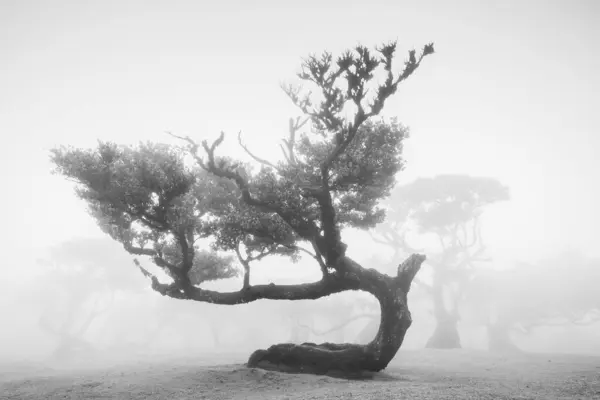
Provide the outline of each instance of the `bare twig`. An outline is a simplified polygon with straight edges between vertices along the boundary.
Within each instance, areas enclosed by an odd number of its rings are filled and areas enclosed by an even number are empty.
[[[289,120],[289,134],[288,139],[284,139],[282,140],[286,147],[281,146],[282,151],[286,160],[290,165],[294,165],[299,164],[295,154],[296,133],[311,119],[307,118],[301,121],[301,117],[297,117],[295,121],[292,117]]]
[[[238,132],[238,142],[239,144],[249,156],[257,162],[261,164],[272,168],[278,171],[279,172],[281,172],[279,168],[275,165],[267,160],[261,158],[252,153],[247,146],[243,144],[241,137],[241,132],[242,131]]]

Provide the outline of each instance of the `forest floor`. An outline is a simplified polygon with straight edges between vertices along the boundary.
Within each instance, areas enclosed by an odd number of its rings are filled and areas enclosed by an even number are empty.
[[[421,350],[415,351],[401,350],[385,372],[374,375],[371,379],[351,381],[322,376],[284,374],[249,368],[242,365],[248,355],[234,354],[145,361],[109,367],[87,363],[87,368],[73,365],[59,369],[40,368],[36,370],[26,365],[10,364],[0,365],[0,399],[207,399],[211,400],[232,399],[362,399],[371,400],[404,399],[600,399],[600,357],[535,354],[507,357],[471,350]]]

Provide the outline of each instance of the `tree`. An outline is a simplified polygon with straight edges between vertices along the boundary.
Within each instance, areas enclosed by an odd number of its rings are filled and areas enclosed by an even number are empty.
[[[461,348],[458,329],[459,311],[458,303],[473,274],[475,263],[488,260],[484,257],[485,250],[480,231],[480,217],[484,208],[489,205],[509,198],[508,189],[495,179],[491,178],[444,174],[429,178],[420,178],[410,183],[397,188],[389,202],[390,206],[388,219],[372,235],[375,241],[389,246],[397,252],[417,252],[409,242],[409,234],[434,236],[438,243],[438,253],[429,256],[427,262],[432,268],[432,282],[428,283],[417,279],[419,287],[429,293],[433,301],[433,314],[436,320],[436,328],[425,346],[431,348]]]
[[[402,145],[407,130],[395,121],[373,120],[383,109],[385,102],[420,65],[424,57],[433,53],[433,44],[427,44],[419,55],[413,49],[399,74],[392,71],[396,43],[389,43],[372,51],[361,45],[335,59],[326,51],[321,57],[311,56],[304,60],[298,78],[318,89],[320,97],[316,100],[299,86],[283,85],[283,90],[304,115],[290,120],[288,137],[282,146],[285,161],[270,162],[256,156],[239,140],[240,144],[261,168],[257,171],[228,157],[217,157],[217,149],[224,139],[224,132],[210,145],[205,139],[200,145],[188,137],[179,137],[186,145],[181,147],[147,143],[134,147],[102,142],[94,149],[55,148],[51,153],[57,172],[78,184],[77,193],[86,203],[101,228],[133,255],[150,257],[171,279],[172,283],[164,283],[135,260],[143,273],[151,279],[153,289],[163,295],[178,299],[232,305],[264,299],[277,300],[312,300],[349,290],[366,291],[377,298],[381,307],[381,322],[376,337],[367,345],[341,344],[281,344],[253,352],[248,361],[249,366],[280,370],[321,374],[356,373],[364,370],[381,371],[394,358],[412,321],[406,298],[412,280],[425,259],[423,255],[413,254],[400,264],[393,277],[363,267],[346,255],[346,246],[340,235],[345,226],[368,230],[384,220],[385,212],[377,204],[389,194],[395,184],[395,175],[403,168]],[[251,285],[251,264],[268,256],[281,256],[297,260],[301,253],[310,255],[320,267],[322,279],[313,283],[290,285]],[[235,253],[243,269],[244,281],[242,290],[224,293],[200,288],[203,280],[220,278],[224,269],[235,270],[234,262],[226,253]],[[211,250],[201,250],[197,244],[200,239],[210,240]],[[379,85],[374,79],[381,71],[384,79]],[[193,166],[186,164],[185,155],[196,161]],[[309,122],[310,132],[299,132]],[[201,147],[205,157],[197,153]]]
[[[127,253],[120,249],[118,245],[107,239],[77,239],[64,242],[50,248],[47,255],[38,262],[45,267],[42,274],[36,281],[44,283],[30,292],[29,299],[43,302],[44,308],[37,324],[43,331],[55,337],[58,343],[50,358],[56,361],[66,361],[83,352],[94,352],[94,345],[86,340],[85,335],[95,320],[106,313],[113,304],[116,291],[136,292],[143,289],[143,278],[123,266],[131,262]]]
[[[600,260],[588,258],[578,252],[566,252],[534,264],[519,263],[516,267],[498,271],[493,270],[481,271],[477,274],[467,294],[468,311],[487,327],[488,337],[488,350],[502,353],[522,351],[512,342],[511,333],[530,334],[540,327],[559,326],[585,326],[600,322],[600,296],[597,289],[597,283],[600,279]]]

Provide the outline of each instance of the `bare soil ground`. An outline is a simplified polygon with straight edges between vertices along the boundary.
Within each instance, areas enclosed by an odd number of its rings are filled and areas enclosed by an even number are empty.
[[[33,369],[29,366],[15,364],[0,366],[0,399],[213,399],[364,399],[368,400],[407,399],[600,399],[600,357],[568,355],[529,355],[506,357],[470,350],[446,351],[421,350],[400,352],[384,373],[376,374],[370,379],[352,381],[321,376],[284,374],[243,367],[247,354],[214,355],[194,358],[146,361],[115,366],[108,368],[88,363],[86,368],[74,365],[69,368],[55,369]]]

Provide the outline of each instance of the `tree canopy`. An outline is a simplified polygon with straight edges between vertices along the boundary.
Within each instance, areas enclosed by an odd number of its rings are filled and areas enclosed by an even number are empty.
[[[296,371],[363,370],[380,371],[395,356],[412,321],[406,299],[412,281],[425,259],[424,255],[414,254],[399,265],[395,276],[385,275],[373,269],[365,269],[345,254],[347,246],[341,239],[341,230],[346,227],[369,229],[383,221],[386,211],[377,204],[389,195],[404,164],[401,147],[408,131],[395,120],[388,122],[377,118],[386,101],[434,50],[432,44],[425,45],[419,55],[412,49],[400,72],[394,72],[395,41],[372,50],[362,45],[334,59],[331,53],[305,58],[298,78],[318,91],[318,97],[300,86],[283,85],[284,91],[301,112],[300,117],[290,119],[288,136],[281,145],[285,160],[273,162],[259,158],[238,138],[240,144],[260,167],[256,169],[216,152],[226,137],[223,131],[213,143],[172,135],[182,140],[182,147],[147,142],[131,147],[102,141],[93,149],[54,148],[51,157],[58,173],[77,183],[77,195],[87,203],[90,212],[101,228],[133,255],[148,256],[173,279],[171,283],[162,283],[136,261],[142,272],[152,280],[152,288],[168,297],[228,305],[252,302],[259,299],[288,300],[314,299],[349,290],[363,290],[375,296],[383,309],[378,334],[367,347],[347,344],[295,345],[283,344],[254,352],[247,365],[276,369],[285,364]],[[296,260],[301,252],[309,254],[321,268],[322,278],[319,282],[291,285],[250,285],[250,263],[274,254]],[[238,274],[233,252],[243,268],[244,286],[240,291],[224,293],[199,287],[202,282]],[[199,240],[210,240],[210,249],[199,248]]]
[[[270,255],[282,255],[297,258],[300,252],[307,252],[318,261],[325,276],[336,269],[336,260],[346,252],[339,233],[342,227],[371,228],[383,220],[385,212],[377,203],[389,195],[395,183],[395,175],[403,168],[402,145],[408,130],[396,121],[372,120],[382,109],[387,98],[395,92],[399,84],[414,72],[426,55],[433,53],[433,45],[426,45],[418,58],[413,49],[400,74],[393,74],[392,64],[396,43],[382,45],[374,52],[361,45],[334,60],[331,53],[308,57],[303,63],[300,79],[320,88],[322,100],[317,104],[298,86],[284,86],[285,92],[304,114],[303,118],[290,119],[288,138],[283,141],[284,161],[273,163],[255,157],[247,147],[240,143],[261,166],[256,172],[248,165],[217,154],[217,149],[224,139],[224,132],[210,146],[206,140],[200,145],[188,137],[182,138],[188,146],[176,147],[158,143],[141,143],[135,146],[99,141],[97,148],[81,149],[61,146],[52,150],[52,159],[58,173],[77,183],[77,195],[87,203],[90,212],[100,227],[131,254],[148,256],[174,280],[173,285],[161,285],[153,276],[154,288],[172,296],[226,304],[249,301],[260,298],[306,298],[306,294],[264,288],[227,296],[221,296],[195,287],[204,281],[234,276],[238,273],[234,257],[222,252],[235,252],[249,276],[249,263]],[[382,66],[386,81],[377,86],[376,95],[371,99],[366,95],[377,71]],[[198,239],[212,239],[210,250],[200,249],[195,245]],[[347,120],[341,112],[350,103],[355,109],[354,118]],[[197,162],[192,165],[185,162],[188,154]],[[308,132],[299,132],[308,123],[312,129]],[[199,154],[200,146],[205,151],[204,158]],[[245,288],[249,289],[249,279],[245,279]]]

